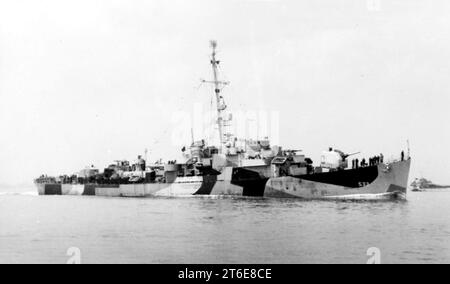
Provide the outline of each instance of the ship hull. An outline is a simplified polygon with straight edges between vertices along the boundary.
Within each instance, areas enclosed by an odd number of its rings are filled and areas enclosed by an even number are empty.
[[[276,198],[326,199],[341,200],[371,200],[402,199],[406,198],[406,190],[411,160],[407,160],[387,165],[383,164],[359,169],[292,177],[267,178],[260,172],[239,168],[225,168],[222,174],[217,176],[189,177],[178,178],[172,183],[109,184],[37,184],[39,195],[79,195],[111,197],[155,197],[212,196],[242,196]]]
[[[367,200],[406,199],[407,185],[411,160],[395,162],[388,165],[382,164],[375,166],[341,172],[336,172],[298,177],[283,177],[270,179],[267,184],[264,193],[265,197],[297,198],[310,199]]]
[[[173,183],[146,183],[124,184],[62,184],[56,183],[36,184],[39,195],[67,195],[90,196],[117,197],[178,197],[198,195],[207,195],[226,196],[230,195],[239,196],[244,196],[244,188],[240,186],[231,184],[232,172],[232,168],[226,168],[221,175],[186,177],[177,178]]]
[[[222,180],[213,182],[209,181],[192,181],[190,182],[176,182],[168,184],[162,183],[121,184],[120,185],[90,184],[79,185],[71,184],[43,184],[37,185],[39,195],[65,195],[117,197],[155,197],[159,196],[166,197],[176,197],[198,195],[243,195],[243,190],[239,187],[229,187],[230,183],[225,184]]]

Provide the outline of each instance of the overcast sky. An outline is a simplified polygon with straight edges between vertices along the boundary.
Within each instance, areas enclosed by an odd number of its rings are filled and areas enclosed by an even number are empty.
[[[450,183],[449,125],[450,85],[450,2],[445,0],[424,1],[330,0],[298,1],[277,0],[133,1],[62,1],[0,0],[0,182],[9,184],[28,183],[42,173],[54,174],[75,172],[91,163],[102,168],[115,159],[133,159],[148,147],[150,159],[174,158],[180,149],[173,141],[180,124],[179,114],[194,112],[195,105],[202,104],[207,111],[213,94],[207,86],[199,86],[200,78],[211,79],[209,39],[218,40],[222,76],[232,84],[223,91],[231,110],[237,112],[252,110],[279,115],[279,143],[286,148],[299,148],[318,162],[321,151],[331,146],[350,152],[361,151],[367,156],[382,152],[388,157],[399,155],[409,138],[413,159],[412,177],[425,176],[437,182]]]

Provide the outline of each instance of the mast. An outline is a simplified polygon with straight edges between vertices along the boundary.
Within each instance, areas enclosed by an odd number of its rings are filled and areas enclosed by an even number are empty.
[[[217,122],[219,135],[219,139],[220,143],[219,152],[222,153],[223,147],[225,143],[224,138],[224,124],[225,120],[223,116],[227,106],[221,93],[221,85],[228,85],[229,82],[220,81],[218,77],[218,66],[220,63],[220,61],[216,59],[216,53],[217,43],[214,39],[210,42],[212,50],[211,58],[210,62],[212,66],[213,74],[213,81],[208,81],[202,80],[203,83],[210,83],[214,85],[214,91],[216,99],[217,113]]]

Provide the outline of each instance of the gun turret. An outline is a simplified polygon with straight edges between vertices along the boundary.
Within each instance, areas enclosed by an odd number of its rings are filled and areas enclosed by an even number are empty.
[[[331,170],[341,170],[347,168],[348,166],[347,158],[354,155],[361,153],[359,152],[348,154],[340,150],[336,149],[329,148],[331,149],[329,151],[325,151],[322,153],[321,160],[321,167],[325,168],[329,168]]]

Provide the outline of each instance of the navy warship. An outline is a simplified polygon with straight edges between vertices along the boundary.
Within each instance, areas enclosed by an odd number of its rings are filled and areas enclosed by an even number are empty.
[[[228,130],[232,117],[228,111],[222,91],[227,82],[219,80],[217,53],[217,42],[211,41],[212,52],[210,62],[214,79],[202,82],[212,84],[214,88],[215,105],[217,112],[217,126],[219,141],[217,145],[209,145],[205,140],[193,141],[191,145],[182,149],[183,161],[159,161],[150,165],[141,155],[136,161],[118,160],[101,171],[93,166],[86,168],[75,174],[53,177],[42,175],[34,181],[40,195],[78,195],[116,197],[144,197],[219,196],[272,197],[279,198],[326,199],[343,199],[356,200],[401,199],[405,198],[411,159],[409,155],[405,158],[403,151],[400,159],[385,162],[380,160],[366,164],[353,161],[351,169],[348,164],[349,155],[339,150],[330,148],[322,153],[320,164],[316,166],[302,151],[285,149],[271,144],[269,139],[239,139]]]

